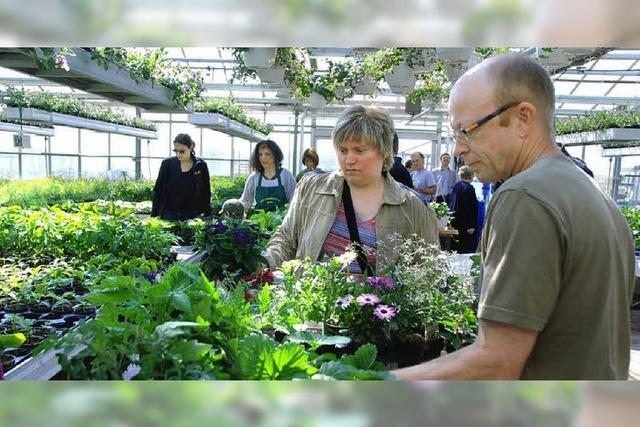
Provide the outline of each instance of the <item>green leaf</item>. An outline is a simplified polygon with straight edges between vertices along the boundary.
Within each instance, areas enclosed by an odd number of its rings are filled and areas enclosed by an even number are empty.
[[[317,348],[324,345],[339,346],[345,346],[351,342],[351,338],[344,336],[328,336],[320,334],[314,334],[306,332],[298,332],[287,337],[290,342],[297,343],[304,343],[308,344],[313,348]]]
[[[272,354],[267,355],[261,377],[274,380],[279,379],[291,379],[296,373],[303,372],[309,367],[308,356],[303,346],[291,343],[280,345]]]
[[[101,286],[100,288],[96,289],[85,296],[86,300],[97,305],[106,304],[118,304],[130,300],[135,294],[135,280],[131,277],[120,276],[116,277],[108,277]]]
[[[171,294],[171,300],[174,306],[181,311],[191,316],[193,310],[192,309],[191,303],[188,296],[183,292],[175,292]]]
[[[268,314],[271,309],[271,302],[270,289],[269,285],[265,284],[261,292],[259,293],[257,298],[259,306],[260,313],[263,315]]]
[[[320,368],[318,374],[314,375],[315,380],[319,374],[337,380],[349,380],[353,378],[353,373],[357,370],[354,366],[346,365],[338,361],[331,361],[323,364]]]
[[[237,343],[237,347],[234,345],[236,352],[233,356],[232,370],[238,379],[260,379],[260,375],[263,371],[263,367],[266,354],[271,354],[276,346],[276,342],[267,336],[260,334],[254,334],[246,337]]]
[[[0,348],[15,348],[19,347],[23,344],[26,339],[25,335],[22,333],[15,333],[8,335],[0,335]]]
[[[178,355],[180,359],[187,362],[196,361],[201,359],[211,350],[212,346],[211,344],[201,343],[195,340],[190,340],[188,341],[180,341],[174,344],[171,348],[172,351]]]
[[[187,332],[185,328],[203,327],[203,325],[194,322],[176,321],[170,321],[162,324],[156,327],[154,333],[159,339],[163,339],[175,337],[182,335]]]
[[[371,368],[375,362],[377,354],[377,350],[375,345],[371,344],[362,345],[353,355],[342,357],[341,362],[352,366],[358,369],[366,370]]]

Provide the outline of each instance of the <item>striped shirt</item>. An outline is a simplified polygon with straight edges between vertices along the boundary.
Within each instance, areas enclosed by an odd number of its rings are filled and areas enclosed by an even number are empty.
[[[336,218],[323,244],[323,253],[331,257],[344,254],[352,243],[350,237],[343,202],[341,201],[337,211]],[[371,247],[371,252],[368,257],[369,263],[375,272],[375,255],[377,246],[376,235],[376,217],[366,221],[361,221],[356,218],[360,240],[366,250]],[[353,273],[362,273],[359,265],[355,259],[349,267],[349,271]]]

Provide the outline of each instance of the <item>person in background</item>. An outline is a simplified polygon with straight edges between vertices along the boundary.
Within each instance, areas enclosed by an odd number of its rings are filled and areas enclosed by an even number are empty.
[[[410,188],[413,188],[413,183],[409,171],[403,166],[401,157],[397,156],[399,148],[399,140],[396,132],[395,134],[394,132],[393,145],[394,163],[389,172],[394,179]]]
[[[413,171],[413,165],[411,160],[410,159],[406,161],[404,165],[407,171],[411,174]]]
[[[453,228],[457,230],[459,234],[457,238],[453,240],[452,249],[460,253],[471,253],[475,252],[476,246],[476,238],[478,207],[478,202],[474,188],[471,183],[474,177],[473,169],[468,166],[462,166],[459,171],[460,178],[461,180],[454,185],[449,198],[449,208],[453,213],[453,218],[451,221]]]
[[[206,162],[194,155],[195,143],[188,134],[178,134],[175,138],[173,144],[176,157],[167,158],[162,161],[153,191],[152,200],[152,211],[151,216],[169,220],[187,220],[202,215],[207,216],[211,215],[211,194],[209,172]]]
[[[440,168],[436,169],[432,171],[437,186],[436,197],[436,202],[441,202],[448,203],[450,194],[453,187],[459,179],[457,173],[449,168],[451,158],[448,153],[443,153],[440,157]]]
[[[273,211],[284,206],[292,199],[296,184],[295,177],[286,169],[282,167],[283,153],[277,144],[271,140],[262,140],[256,144],[250,161],[253,172],[246,181],[243,193],[240,199],[246,210],[252,209],[261,209],[265,211]]]
[[[224,202],[222,207],[218,214],[223,217],[227,218],[245,220],[245,209],[243,203],[238,199],[229,199]]]
[[[300,181],[304,175],[310,172],[322,173],[323,171],[318,167],[319,163],[319,157],[315,149],[311,148],[307,148],[304,152],[302,158],[302,164],[305,165],[305,169],[301,170],[296,177],[296,181],[300,183]]]
[[[411,158],[413,170],[412,174],[413,188],[420,193],[421,197],[428,202],[432,201],[436,192],[437,186],[433,174],[424,167],[424,155],[420,152],[415,152],[411,154]]]
[[[263,254],[267,260],[271,269],[278,268],[285,260],[309,258],[319,261],[324,255],[333,256],[343,254],[353,242],[373,249],[369,257],[361,250],[349,269],[352,273],[369,275],[380,272],[395,262],[400,255],[396,249],[396,243],[387,240],[395,232],[405,239],[421,237],[428,243],[437,244],[438,240],[436,215],[432,209],[424,206],[411,190],[402,188],[387,172],[392,167],[393,155],[392,149],[394,129],[393,122],[388,113],[381,109],[356,105],[348,108],[340,115],[333,131],[333,141],[340,167],[338,171],[328,174],[313,174],[299,183],[289,209],[281,225],[276,231]],[[380,247],[377,242],[386,242]]]
[[[399,379],[442,379],[627,380],[630,360],[630,311],[635,279],[634,239],[620,208],[591,178],[560,152],[554,140],[555,92],[549,74],[537,61],[526,56],[511,54],[490,57],[466,72],[451,88],[449,102],[450,122],[455,142],[454,154],[474,170],[481,182],[504,181],[494,195],[488,210],[481,242],[482,261],[481,290],[477,315],[479,327],[476,341],[471,345],[426,363],[394,372]]]

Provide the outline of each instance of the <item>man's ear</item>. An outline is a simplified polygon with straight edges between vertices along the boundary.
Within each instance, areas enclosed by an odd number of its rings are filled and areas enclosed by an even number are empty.
[[[526,138],[531,132],[536,121],[539,120],[539,114],[535,106],[529,102],[525,101],[512,108],[514,109],[512,118],[515,122],[517,133],[519,137]]]

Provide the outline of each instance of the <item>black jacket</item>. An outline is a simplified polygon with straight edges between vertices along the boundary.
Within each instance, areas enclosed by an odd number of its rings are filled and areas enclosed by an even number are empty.
[[[392,167],[389,171],[394,180],[403,184],[413,189],[413,184],[412,179],[410,174],[407,170],[402,163],[401,157],[395,156],[394,159],[394,163]]]
[[[161,216],[168,211],[183,214],[191,218],[203,214],[207,216],[211,214],[211,195],[209,171],[206,162],[199,158],[194,158],[194,164],[189,172],[183,173],[180,167],[180,162],[176,156],[163,160],[159,172],[154,188],[152,200],[152,216]]]

